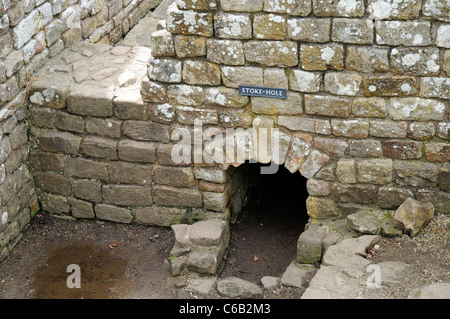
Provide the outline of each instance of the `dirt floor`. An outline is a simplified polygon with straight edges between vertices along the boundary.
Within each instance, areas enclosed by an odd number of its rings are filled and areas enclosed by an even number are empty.
[[[171,229],[132,224],[128,225],[96,221],[73,221],[56,218],[40,212],[33,220],[20,241],[7,259],[0,263],[0,299],[119,299],[130,298],[187,299],[199,297],[166,283],[170,272],[167,260],[174,241]],[[234,276],[259,284],[263,276],[280,276],[295,257],[297,239],[307,221],[306,209],[298,204],[305,202],[305,181],[298,175],[285,176],[286,172],[280,171],[277,178],[261,175],[260,187],[254,189],[250,201],[231,228],[231,241],[227,262],[219,278]],[[395,239],[383,238],[371,255],[375,262],[391,260],[406,262],[412,266],[406,278],[400,282],[385,285],[380,289],[373,290],[369,295],[373,298],[406,298],[410,288],[426,283],[439,282],[450,282],[449,238],[450,230],[450,215],[440,215],[435,218],[419,236],[412,238],[405,236]],[[282,287],[273,292],[265,291],[265,298],[278,299],[294,299],[302,297],[303,289]],[[67,289],[66,281],[70,273],[66,270],[69,264],[80,265],[82,289]],[[220,298],[216,292],[205,298]]]

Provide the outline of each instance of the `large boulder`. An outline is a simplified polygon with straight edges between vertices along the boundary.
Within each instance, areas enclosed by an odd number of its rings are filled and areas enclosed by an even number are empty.
[[[433,218],[435,209],[433,205],[428,202],[426,203],[412,199],[413,198],[409,198],[396,210],[394,217],[394,226],[400,229],[404,232],[407,233],[412,237],[416,236]]]

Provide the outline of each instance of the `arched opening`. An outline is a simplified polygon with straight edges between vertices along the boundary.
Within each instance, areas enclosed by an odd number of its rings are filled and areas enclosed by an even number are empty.
[[[296,249],[298,237],[303,232],[308,219],[305,202],[308,196],[306,188],[306,179],[298,171],[292,175],[282,164],[275,174],[261,174],[261,168],[268,164],[251,163],[247,162],[236,169],[244,171],[248,185],[247,197],[240,212],[234,218],[231,228],[231,236],[228,259],[221,276],[225,277],[234,276],[258,283],[263,276],[273,276],[278,277],[282,275],[286,268],[296,258]]]

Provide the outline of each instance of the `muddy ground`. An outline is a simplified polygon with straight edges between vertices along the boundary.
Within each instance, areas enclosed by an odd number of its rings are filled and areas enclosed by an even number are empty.
[[[0,299],[107,299],[142,298],[175,299],[204,298],[167,284],[167,278],[171,275],[167,260],[174,241],[172,232],[169,228],[152,227],[134,224],[127,225],[100,221],[73,221],[56,218],[40,212],[33,220],[20,241],[7,259],[0,263]],[[295,257],[297,239],[307,221],[304,203],[306,194],[305,181],[301,176],[281,171],[279,175],[261,175],[260,187],[254,188],[248,204],[232,226],[229,256],[220,278],[235,276],[259,284],[263,276],[280,276]],[[372,257],[375,262],[390,260],[403,261],[413,266],[406,279],[396,284],[390,284],[371,293],[372,298],[406,298],[411,287],[438,281],[450,282],[449,237],[450,229],[449,216],[439,216],[418,236],[412,239],[407,236],[396,239],[383,238]],[[300,299],[304,289],[282,287],[274,291],[265,291],[265,298],[278,299]],[[69,275],[66,268],[71,264],[80,265],[82,289],[69,289],[65,283]],[[208,298],[220,298],[215,291]]]

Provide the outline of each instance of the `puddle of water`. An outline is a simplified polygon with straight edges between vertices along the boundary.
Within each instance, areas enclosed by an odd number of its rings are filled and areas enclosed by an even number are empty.
[[[38,299],[100,299],[119,298],[119,293],[117,287],[125,280],[126,262],[123,258],[115,256],[109,251],[94,246],[86,245],[72,245],[59,247],[48,252],[48,259],[35,271],[33,285],[34,297]],[[73,275],[77,274],[71,269],[67,272],[68,266],[73,264],[79,265],[80,283],[80,288],[69,288],[67,284],[68,277],[71,276],[69,283],[76,283]]]

